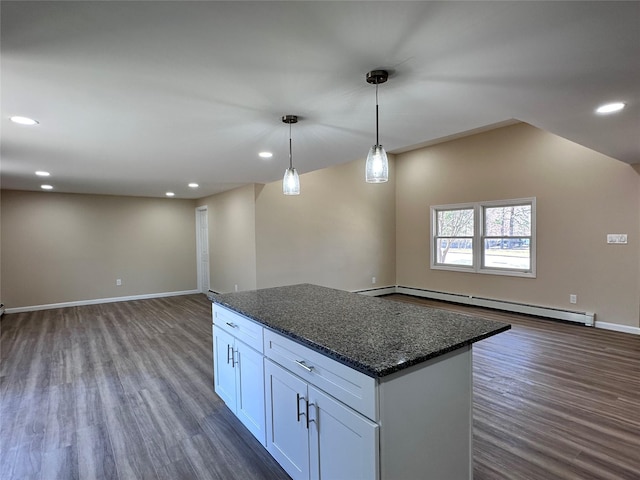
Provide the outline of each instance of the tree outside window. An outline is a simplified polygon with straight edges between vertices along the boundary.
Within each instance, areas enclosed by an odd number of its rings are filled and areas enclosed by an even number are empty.
[[[521,270],[525,271],[530,270],[531,224],[531,204],[515,205],[488,207],[483,208],[484,215],[483,233],[482,238],[483,244],[482,267]]]
[[[473,247],[474,225],[474,210],[472,209],[440,210],[437,213],[437,234],[436,241],[437,263],[441,264],[464,265],[473,266]]]

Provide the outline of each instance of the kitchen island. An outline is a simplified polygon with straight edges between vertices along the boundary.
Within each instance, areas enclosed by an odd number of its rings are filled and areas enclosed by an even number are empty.
[[[214,388],[241,421],[294,479],[446,479],[459,480],[472,478],[472,343],[510,329],[508,324],[431,308],[386,300],[308,284],[210,296],[213,302],[214,366]]]

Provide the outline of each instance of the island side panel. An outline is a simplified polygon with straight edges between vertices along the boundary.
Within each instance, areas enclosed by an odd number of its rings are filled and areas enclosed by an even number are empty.
[[[472,346],[467,346],[426,362],[379,379],[380,437],[380,471],[382,480],[401,479],[472,479]]]

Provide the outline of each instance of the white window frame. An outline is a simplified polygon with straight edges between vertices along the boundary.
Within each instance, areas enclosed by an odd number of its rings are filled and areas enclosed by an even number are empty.
[[[476,255],[477,237],[477,219],[476,204],[472,203],[457,204],[434,206],[430,206],[431,212],[431,269],[467,272],[475,272],[477,263]],[[437,245],[436,238],[438,237],[437,232],[437,213],[442,210],[473,210],[474,226],[474,231],[472,241],[474,248],[473,253],[472,265],[458,265],[437,263],[437,256],[436,249]]]
[[[430,206],[431,222],[430,253],[430,268],[434,270],[441,270],[521,277],[530,278],[536,278],[536,197],[523,198],[467,203]],[[531,213],[530,258],[530,268],[526,270],[504,269],[493,267],[484,267],[482,262],[484,250],[484,208],[489,207],[522,206],[523,205],[531,205]],[[437,212],[444,210],[458,210],[460,209],[473,209],[474,215],[473,257],[471,266],[454,265],[437,263],[436,245],[437,231]]]

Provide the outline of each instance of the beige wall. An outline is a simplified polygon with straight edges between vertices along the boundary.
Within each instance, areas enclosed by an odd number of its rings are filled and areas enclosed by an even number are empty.
[[[301,194],[297,196],[283,196],[281,181],[271,183],[258,188],[256,201],[257,283],[259,288],[299,283],[311,283],[348,290],[356,290],[382,286],[395,285],[395,177],[394,160],[390,158],[390,181],[383,184],[367,184],[364,180],[364,159],[301,175]],[[376,285],[372,284],[372,276],[376,276]]]
[[[209,230],[210,288],[221,293],[234,291],[237,284],[239,291],[255,289],[257,284],[256,279],[256,240],[255,199],[257,186],[250,185],[201,199],[196,202],[198,206],[207,206]]]
[[[364,160],[357,161],[301,175],[302,195],[291,197],[282,195],[280,180],[266,185],[250,185],[196,201],[36,192],[1,191],[1,230],[0,299],[8,308],[196,289],[195,206],[208,206],[211,289],[222,292],[259,288],[305,282],[353,291],[394,284],[562,308],[594,311],[599,321],[638,327],[640,323],[640,166],[632,167],[525,124],[518,124],[391,157],[390,182],[373,186],[363,181]],[[429,205],[522,197],[537,197],[537,279],[429,270]],[[628,245],[605,245],[606,233],[628,233]],[[569,304],[569,293],[578,294],[578,305]],[[115,278],[123,278],[123,286],[115,287]]]
[[[196,288],[195,218],[193,200],[164,199],[15,191],[3,190],[1,194],[1,236],[2,254],[0,268],[2,280],[1,300],[9,308],[126,296],[192,290]],[[122,286],[116,287],[116,278],[122,278]]]
[[[399,285],[554,307],[596,312],[596,320],[637,327],[640,323],[639,293],[640,289],[640,176],[637,169],[566,140],[523,123],[398,155],[396,165],[397,281]],[[430,205],[517,198],[537,197],[537,279],[430,270],[429,265]],[[628,245],[606,245],[606,233],[628,233]],[[569,294],[578,294],[578,305],[569,304]]]

